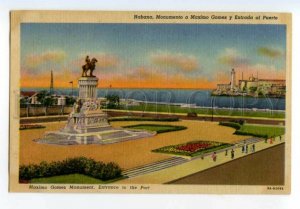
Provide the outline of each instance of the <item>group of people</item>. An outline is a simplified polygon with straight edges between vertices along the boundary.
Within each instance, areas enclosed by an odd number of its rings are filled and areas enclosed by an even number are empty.
[[[244,145],[242,147],[242,153],[248,154],[248,151],[249,145],[244,142]],[[217,158],[217,153],[215,152],[213,152],[212,156],[211,156],[213,161],[216,162]],[[234,159],[235,157],[235,150],[233,149],[232,148],[230,153],[231,155],[231,159]],[[254,143],[251,146],[251,151],[252,153],[255,152],[256,147]],[[228,154],[228,149],[226,149],[225,152],[225,156],[229,155]],[[202,158],[203,160],[203,157]]]
[[[216,152],[213,152],[212,157],[213,161],[215,162],[217,160],[217,156]],[[231,153],[230,151],[231,155],[231,159],[234,159],[235,155],[235,153],[234,149],[231,149]],[[225,156],[229,155],[228,154],[228,149],[226,149],[225,152]]]
[[[249,145],[248,144],[244,144],[242,147],[242,153],[248,154],[248,149]],[[255,144],[252,144],[251,149],[252,154],[254,151],[255,153]]]

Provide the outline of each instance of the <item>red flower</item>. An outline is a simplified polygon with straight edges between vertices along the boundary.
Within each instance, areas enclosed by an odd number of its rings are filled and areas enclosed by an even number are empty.
[[[182,145],[176,148],[179,150],[190,152],[195,152],[199,150],[208,148],[212,146],[210,143],[192,143],[190,144]]]

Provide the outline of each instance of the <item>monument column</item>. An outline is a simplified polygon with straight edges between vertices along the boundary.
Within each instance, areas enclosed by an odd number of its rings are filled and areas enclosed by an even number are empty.
[[[82,77],[78,79],[79,93],[79,98],[82,99],[90,99],[97,98],[97,94],[98,78],[96,77]]]

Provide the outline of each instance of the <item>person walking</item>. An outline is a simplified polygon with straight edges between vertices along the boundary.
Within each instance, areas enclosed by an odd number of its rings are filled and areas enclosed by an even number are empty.
[[[234,159],[235,155],[234,157],[235,153],[233,149],[231,151],[231,159]]]
[[[242,148],[242,153],[246,152],[245,151],[245,149],[246,141],[244,140]]]
[[[255,144],[253,144],[252,147],[252,153],[255,152]]]
[[[248,152],[248,145],[248,144],[244,146],[246,146],[245,151],[246,155]]]
[[[225,152],[225,156],[229,155],[228,154],[228,150],[226,148]]]
[[[212,155],[212,158],[215,163],[217,159],[217,157],[216,152],[215,151]]]

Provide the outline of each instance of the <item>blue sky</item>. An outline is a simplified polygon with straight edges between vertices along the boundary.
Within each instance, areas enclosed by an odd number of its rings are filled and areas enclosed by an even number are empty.
[[[21,65],[24,77],[46,74],[53,68],[56,74],[79,74],[80,67],[84,62],[84,56],[88,53],[91,57],[95,56],[99,60],[98,68],[104,78],[111,79],[141,73],[140,81],[156,78],[154,74],[160,74],[164,77],[180,76],[181,79],[197,79],[213,83],[225,80],[227,72],[233,67],[239,72],[244,71],[245,76],[256,71],[263,76],[270,74],[274,77],[282,76],[285,70],[286,38],[286,27],[282,25],[252,25],[180,24],[96,24],[78,23],[74,24],[58,23],[24,23],[21,27]]]

